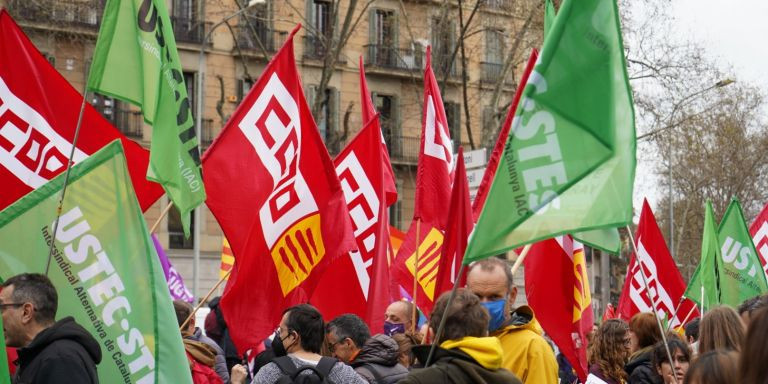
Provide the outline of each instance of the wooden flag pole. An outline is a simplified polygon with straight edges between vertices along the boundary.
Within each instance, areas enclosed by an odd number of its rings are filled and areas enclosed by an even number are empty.
[[[412,299],[414,307],[411,329],[411,333],[415,334],[418,321],[418,311],[416,303],[418,285],[419,270],[420,248],[420,224],[421,220],[417,218],[416,223],[416,248],[414,268],[414,279],[412,295]]]
[[[169,200],[169,204],[166,207],[161,213],[161,214],[158,219],[157,219],[153,225],[150,230],[150,234],[154,233],[161,222],[167,215],[173,205],[173,202]]]
[[[180,330],[184,330],[190,321],[195,315],[196,312],[201,308],[204,303],[206,303],[212,294],[221,284],[224,281],[228,278],[232,270],[231,268],[225,275],[221,277],[217,283],[213,286],[202,300],[196,305],[191,313],[185,320],[179,328]]]
[[[527,256],[531,247],[532,247],[532,244],[526,244],[520,254],[515,261],[515,262],[511,269],[512,274],[514,275],[516,271],[520,266],[523,262],[524,260]]]
[[[648,298],[651,304],[656,320],[658,328],[659,328],[664,345],[668,360],[670,362],[674,361],[668,345],[666,335],[666,331],[663,326],[661,322],[660,316],[653,299],[651,296],[650,290],[647,278],[643,269],[642,264],[640,264],[639,270],[643,280]],[[636,247],[635,240],[630,227],[627,224],[626,228],[629,235],[633,251],[637,254],[638,252]],[[675,383],[679,383],[676,378],[673,374],[673,379]]]

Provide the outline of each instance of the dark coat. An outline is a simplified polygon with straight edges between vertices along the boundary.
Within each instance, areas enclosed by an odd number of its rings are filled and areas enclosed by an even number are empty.
[[[18,350],[18,369],[12,383],[20,384],[57,383],[65,382],[74,383],[99,383],[96,366],[100,363],[102,356],[100,346],[87,330],[75,322],[72,317],[67,317],[60,320],[38,334],[29,345]]]
[[[519,378],[505,369],[491,370],[485,368],[467,354],[458,349],[445,349],[437,347],[433,357],[434,363],[430,364],[427,368],[415,369],[404,379],[399,382],[405,384],[432,384],[436,383],[445,384],[522,384]],[[426,361],[431,346],[427,345],[413,346],[413,352],[419,361]]]
[[[631,357],[629,362],[625,366],[625,370],[629,376],[628,380],[628,384],[662,384],[663,380],[658,374],[653,366],[651,359],[652,357],[652,348],[646,348],[646,349],[639,351]]]
[[[350,364],[360,376],[370,383],[377,384],[392,384],[397,382],[407,376],[408,372],[407,368],[400,364],[398,360],[399,352],[399,347],[396,341],[390,337],[382,334],[377,334],[370,338],[365,344],[354,360]]]

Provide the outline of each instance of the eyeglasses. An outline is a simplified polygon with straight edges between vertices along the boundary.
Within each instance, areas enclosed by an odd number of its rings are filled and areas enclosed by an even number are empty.
[[[333,343],[327,344],[328,350],[333,353],[334,351],[335,353],[335,347],[339,344],[343,343],[346,339],[346,338],[343,339]]]

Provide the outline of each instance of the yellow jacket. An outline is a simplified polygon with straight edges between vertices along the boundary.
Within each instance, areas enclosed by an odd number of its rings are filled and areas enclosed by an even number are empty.
[[[541,327],[537,321],[531,308],[527,306],[521,306],[512,313],[512,318],[506,322],[504,326],[491,334],[499,339],[502,345],[503,352],[502,367],[512,372],[526,384],[558,384],[558,367],[553,350],[549,344],[543,339]]]

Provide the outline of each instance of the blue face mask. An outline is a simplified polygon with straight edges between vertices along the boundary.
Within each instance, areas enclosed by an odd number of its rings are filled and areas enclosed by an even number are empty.
[[[501,299],[493,301],[481,303],[488,311],[490,316],[489,327],[489,332],[493,332],[501,327],[504,321],[505,313],[505,309],[506,299]]]

